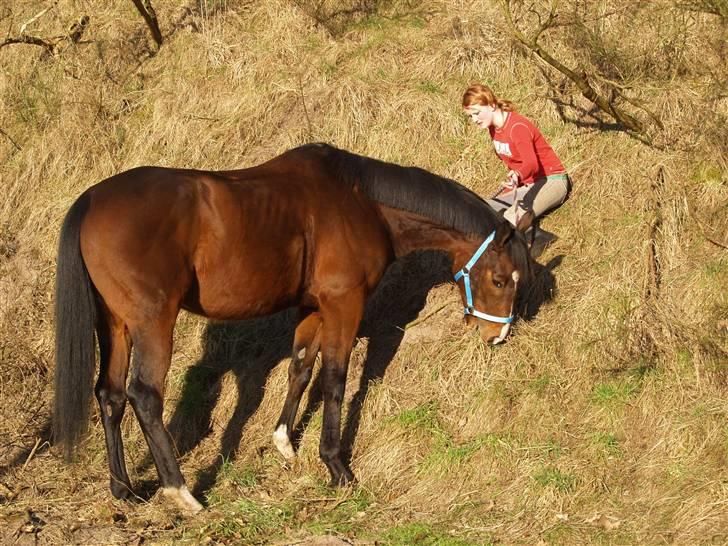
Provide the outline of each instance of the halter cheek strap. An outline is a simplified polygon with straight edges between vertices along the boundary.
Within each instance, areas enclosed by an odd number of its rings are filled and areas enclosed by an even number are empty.
[[[471,315],[487,321],[505,324],[513,322],[513,316],[505,317],[500,317],[492,315],[476,310],[473,304],[471,284],[469,272],[495,238],[495,231],[493,231],[480,246],[463,268],[455,274],[454,279],[457,283],[462,277],[464,284],[466,299],[466,306],[464,309],[464,315]]]

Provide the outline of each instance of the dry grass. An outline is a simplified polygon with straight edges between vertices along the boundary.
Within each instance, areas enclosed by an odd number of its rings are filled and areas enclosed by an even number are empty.
[[[609,127],[582,99],[564,107],[570,86],[550,87],[560,79],[522,52],[508,36],[497,3],[482,1],[208,1],[188,15],[174,1],[154,0],[167,41],[153,57],[145,30],[131,3],[62,0],[27,30],[47,37],[60,34],[84,13],[92,17],[86,40],[49,58],[33,45],[0,48],[3,75],[0,79],[0,188],[0,540],[10,543],[301,543],[327,533],[361,544],[715,544],[728,542],[728,254],[707,239],[727,242],[728,208],[725,84],[720,19],[655,1],[634,14],[618,1],[605,3],[597,46],[611,49],[597,60],[583,54],[584,34],[569,26],[550,33],[545,42],[570,63],[600,64],[605,74],[621,74],[661,117],[666,129],[654,133],[660,148],[650,148]],[[117,503],[109,494],[102,428],[95,417],[79,465],[63,466],[46,444],[53,360],[52,295],[55,247],[61,217],[82,189],[118,171],[142,164],[221,169],[254,165],[304,141],[324,141],[384,160],[417,165],[459,180],[486,196],[505,172],[488,148],[487,137],[468,126],[458,107],[462,90],[473,80],[486,80],[538,122],[573,174],[577,186],[568,204],[544,222],[561,237],[547,255],[533,297],[542,302],[536,315],[518,323],[510,343],[492,350],[463,330],[455,287],[442,283],[442,262],[430,256],[396,265],[371,306],[354,355],[347,387],[346,436],[359,486],[344,491],[329,491],[317,448],[321,419],[316,388],[305,399],[299,460],[289,466],[271,449],[270,434],[284,398],[292,322],[288,313],[243,324],[215,325],[185,314],[179,317],[166,409],[188,480],[210,508],[194,519],[183,519],[154,496],[156,476],[137,424],[128,411],[123,427],[130,471],[144,501],[137,504]],[[50,3],[27,0],[0,9],[0,22],[12,32]],[[650,280],[648,261],[653,243],[661,273],[659,287]],[[419,318],[429,317],[402,332],[394,326]],[[664,169],[664,184],[654,191],[659,166]]]

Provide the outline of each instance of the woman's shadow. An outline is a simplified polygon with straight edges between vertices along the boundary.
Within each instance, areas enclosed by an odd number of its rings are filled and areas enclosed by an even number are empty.
[[[268,375],[281,361],[290,356],[298,311],[292,309],[271,316],[239,322],[209,323],[204,334],[204,349],[202,358],[186,371],[180,399],[167,426],[180,455],[188,453],[213,431],[212,413],[221,396],[223,377],[230,372],[234,374],[237,387],[237,401],[233,415],[227,424],[221,439],[220,455],[213,464],[199,472],[193,495],[202,497],[214,484],[223,461],[234,461],[245,424],[262,402]],[[406,325],[416,319],[425,305],[428,293],[433,287],[450,281],[450,264],[441,252],[419,252],[393,263],[368,303],[358,336],[369,340],[359,385],[350,402],[342,434],[342,449],[349,459],[359,426],[362,407],[371,382],[383,378],[403,339]],[[537,283],[522,305],[522,316],[528,320],[536,314],[541,304],[551,298],[554,291],[552,267],[537,266]],[[319,376],[312,381],[306,406],[294,431],[294,444],[298,442],[322,400]]]

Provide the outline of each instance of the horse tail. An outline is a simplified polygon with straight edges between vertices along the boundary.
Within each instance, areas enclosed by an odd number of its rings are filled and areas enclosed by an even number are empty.
[[[62,446],[65,459],[69,461],[74,458],[76,444],[86,430],[89,417],[89,409],[95,371],[95,346],[94,333],[97,311],[94,292],[80,248],[80,237],[81,225],[89,206],[89,198],[85,193],[70,208],[63,222],[59,241],[56,271],[55,306],[56,342],[55,393],[54,399],[53,434],[55,443]]]

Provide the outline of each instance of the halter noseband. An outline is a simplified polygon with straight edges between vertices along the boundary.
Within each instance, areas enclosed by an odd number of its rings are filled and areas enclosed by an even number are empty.
[[[495,236],[495,231],[493,231],[475,252],[471,258],[462,269],[457,272],[454,277],[455,283],[463,277],[466,296],[466,306],[464,309],[464,315],[470,315],[492,322],[507,324],[513,322],[513,315],[506,317],[499,317],[478,311],[474,308],[473,303],[469,272],[482,255],[493,240]]]

